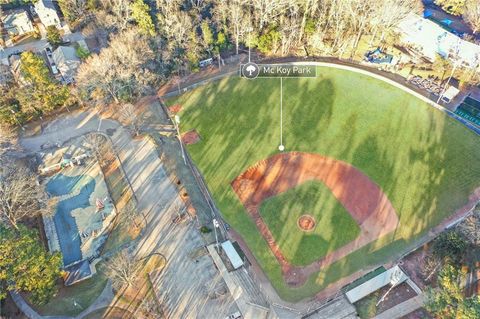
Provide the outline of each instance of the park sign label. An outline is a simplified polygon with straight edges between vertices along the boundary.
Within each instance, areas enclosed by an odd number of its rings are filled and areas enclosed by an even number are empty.
[[[316,71],[316,67],[312,65],[272,64],[258,64],[251,62],[240,65],[240,73],[242,77],[249,79],[254,79],[258,77],[267,78],[287,78],[292,77],[296,78],[300,77],[307,78],[315,78],[317,75]]]

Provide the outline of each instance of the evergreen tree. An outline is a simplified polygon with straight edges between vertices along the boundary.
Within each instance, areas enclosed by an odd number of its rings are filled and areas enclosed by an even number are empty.
[[[139,27],[141,31],[148,35],[152,36],[156,35],[155,27],[152,18],[150,14],[150,7],[142,0],[135,0],[131,6],[132,14],[133,19],[135,20]]]
[[[56,280],[60,277],[62,261],[59,253],[52,254],[48,253],[40,242],[36,231],[30,230],[21,224],[18,231],[7,228],[0,224],[0,287],[0,299],[5,298],[7,291],[15,290],[31,294],[32,301],[39,304],[47,302],[56,292]]]

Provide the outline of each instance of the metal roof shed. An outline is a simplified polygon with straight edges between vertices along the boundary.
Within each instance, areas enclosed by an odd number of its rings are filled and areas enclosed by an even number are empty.
[[[239,268],[244,264],[243,261],[236,250],[232,244],[230,240],[228,240],[221,244],[221,246],[223,250],[226,254],[228,258],[234,269],[238,269]]]

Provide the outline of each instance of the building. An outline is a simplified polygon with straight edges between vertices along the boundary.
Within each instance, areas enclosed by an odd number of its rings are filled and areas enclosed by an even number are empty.
[[[60,29],[61,25],[61,21],[58,12],[52,0],[39,0],[35,5],[35,10],[39,17],[42,23],[46,27],[51,26],[55,26]]]
[[[435,60],[437,55],[462,62],[465,66],[476,67],[480,62],[480,46],[468,41],[462,39],[456,35],[447,31],[432,21],[412,13],[399,23],[398,29],[402,35],[402,41],[406,44],[414,48],[425,57],[431,61]]]
[[[61,74],[63,78],[65,83],[73,83],[74,79],[77,69],[81,63],[81,59],[77,56],[75,48],[71,47],[63,46],[59,46],[53,53],[52,57],[55,64],[57,68]]]
[[[9,36],[15,36],[22,35],[26,33],[32,32],[35,30],[31,20],[27,12],[23,9],[14,10],[10,11],[1,17],[4,28]]]

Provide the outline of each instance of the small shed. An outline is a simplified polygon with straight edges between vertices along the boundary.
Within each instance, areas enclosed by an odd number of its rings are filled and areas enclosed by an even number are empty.
[[[447,102],[445,103],[450,103],[459,93],[460,92],[459,89],[458,89],[453,86],[449,86],[447,90],[445,92],[442,97],[442,101]]]
[[[389,284],[394,281],[397,284],[407,281],[408,277],[397,265],[374,277],[360,285],[346,292],[346,297],[352,304],[385,286]]]
[[[244,263],[240,256],[232,244],[233,243],[229,240],[222,243],[221,246],[227,257],[235,270],[241,267]]]

